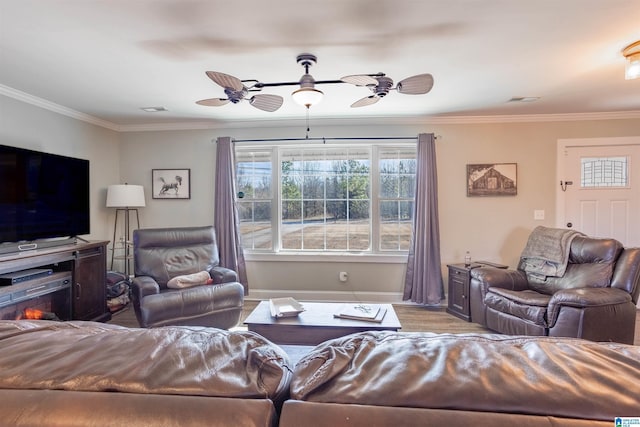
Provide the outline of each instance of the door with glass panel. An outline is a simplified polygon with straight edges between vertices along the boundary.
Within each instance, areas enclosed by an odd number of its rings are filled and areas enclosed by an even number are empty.
[[[611,237],[620,241],[626,246],[640,246],[640,138],[612,138],[613,144],[599,145],[567,145],[564,150],[564,180],[561,175],[560,189],[562,196],[560,200],[564,199],[564,220],[562,225],[577,230],[594,237]]]

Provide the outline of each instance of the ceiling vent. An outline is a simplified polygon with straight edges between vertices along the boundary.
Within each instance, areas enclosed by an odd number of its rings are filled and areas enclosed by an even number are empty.
[[[143,111],[152,113],[155,112],[161,112],[168,111],[168,109],[164,107],[160,106],[156,107],[141,107],[141,108]]]
[[[534,102],[540,99],[540,97],[513,97],[507,102]]]

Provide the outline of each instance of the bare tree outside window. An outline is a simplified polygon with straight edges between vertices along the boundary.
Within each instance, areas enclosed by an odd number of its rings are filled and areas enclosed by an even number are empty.
[[[417,164],[415,150],[407,149],[386,149],[381,151],[379,163],[380,179],[380,229],[381,233],[380,250],[408,250],[412,228],[413,212],[415,192],[415,181]]]
[[[236,155],[236,169],[238,197],[238,210],[243,247],[247,249],[269,250],[273,249],[272,222],[272,158],[270,150],[261,151],[241,152]]]

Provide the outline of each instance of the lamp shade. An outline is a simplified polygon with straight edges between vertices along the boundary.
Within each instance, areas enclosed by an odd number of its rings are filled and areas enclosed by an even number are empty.
[[[323,97],[323,92],[312,87],[303,87],[293,92],[292,96],[295,102],[303,106],[309,107],[319,103]]]
[[[117,208],[122,207],[145,207],[144,188],[140,185],[119,184],[115,185],[110,185],[107,190],[106,207],[113,207]]]
[[[625,73],[625,77],[627,80],[640,78],[640,40],[635,42],[624,48],[622,52],[624,57],[626,58]]]
[[[640,78],[640,54],[637,54],[628,58],[627,57],[627,62],[625,70],[625,78],[628,80]]]

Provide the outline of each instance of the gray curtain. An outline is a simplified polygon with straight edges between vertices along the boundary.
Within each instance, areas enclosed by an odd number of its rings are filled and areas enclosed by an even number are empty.
[[[246,266],[241,242],[239,226],[239,218],[235,201],[236,188],[235,179],[235,166],[233,145],[230,137],[221,137],[217,139],[214,204],[214,226],[217,236],[220,256],[221,266],[235,270],[238,274],[239,280],[244,286],[245,295],[248,294],[249,287],[246,272]]]
[[[413,233],[411,239],[405,279],[405,286],[403,299],[426,305],[438,305],[444,298],[444,286],[442,278],[440,255],[440,243],[435,144],[434,134],[418,134],[417,159],[416,188],[413,224]]]

